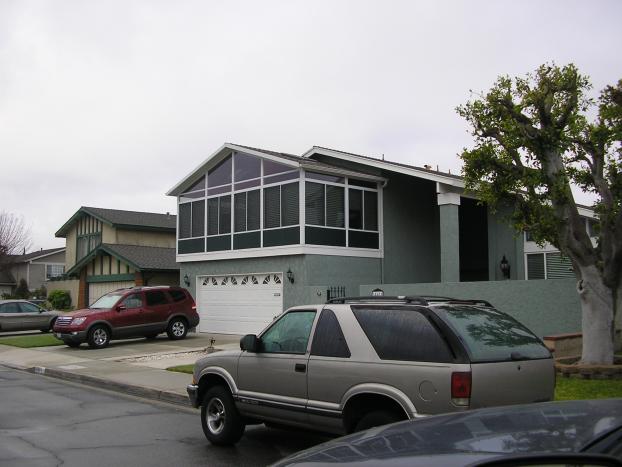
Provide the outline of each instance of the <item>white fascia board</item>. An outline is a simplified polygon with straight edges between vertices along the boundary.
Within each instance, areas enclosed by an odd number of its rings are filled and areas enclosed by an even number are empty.
[[[588,207],[577,206],[578,211],[579,215],[584,217],[597,219],[598,217],[595,213],[593,209],[587,208]]]
[[[387,179],[382,177],[377,176],[363,173],[341,168],[335,167],[336,168],[328,167],[318,167],[313,164],[303,162],[300,164],[303,169],[313,172],[324,173],[334,175],[339,175],[371,181],[378,183],[383,183],[387,181]]]
[[[465,185],[463,180],[437,174],[431,173],[424,169],[409,168],[388,163],[384,161],[371,159],[350,154],[314,147],[305,153],[302,157],[308,157],[314,154],[320,154],[365,165],[382,169],[415,177],[433,181],[462,188],[464,188]]]
[[[210,163],[221,155],[226,150],[241,152],[259,157],[290,166],[294,168],[299,167],[300,163],[287,159],[278,157],[258,151],[252,150],[229,143],[225,143],[217,150],[209,156],[200,164],[188,174],[165,194],[168,196],[177,196],[182,192],[181,190],[188,180],[192,178],[201,172],[205,172]]]
[[[359,248],[350,248],[308,245],[294,245],[287,246],[264,248],[258,248],[239,250],[208,253],[177,254],[176,259],[179,263],[247,258],[293,255],[305,255],[309,254],[333,256],[344,256],[374,258],[381,258],[385,255],[382,250],[375,250]]]

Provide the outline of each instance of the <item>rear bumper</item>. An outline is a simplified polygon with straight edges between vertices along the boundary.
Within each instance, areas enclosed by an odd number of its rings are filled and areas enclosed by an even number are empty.
[[[187,390],[189,399],[192,406],[196,408],[198,408],[200,404],[198,398],[198,394],[199,390],[198,385],[194,385],[192,384],[187,386]]]

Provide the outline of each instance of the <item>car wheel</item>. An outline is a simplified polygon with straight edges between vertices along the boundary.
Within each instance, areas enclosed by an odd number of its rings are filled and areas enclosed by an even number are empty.
[[[215,386],[208,390],[204,398],[201,410],[201,418],[202,426],[205,436],[212,444],[219,445],[229,445],[234,444],[240,439],[244,432],[245,428],[245,424],[236,407],[229,390],[221,386]]]
[[[187,325],[186,321],[182,318],[174,318],[169,324],[167,330],[167,334],[170,340],[177,340],[185,338],[187,333]]]
[[[80,343],[78,342],[65,342],[66,345],[72,348],[76,348],[80,346]]]
[[[88,336],[88,343],[89,347],[94,348],[102,348],[106,347],[109,343],[110,339],[110,333],[107,327],[103,325],[96,325],[89,331]]]
[[[356,425],[355,430],[357,432],[374,427],[392,423],[402,420],[404,418],[393,412],[381,410],[377,411],[373,411],[366,414],[360,419]]]
[[[45,328],[41,329],[42,334],[43,333],[47,333],[50,332],[53,328],[55,324],[56,320],[56,318],[54,318],[50,323],[48,328]]]

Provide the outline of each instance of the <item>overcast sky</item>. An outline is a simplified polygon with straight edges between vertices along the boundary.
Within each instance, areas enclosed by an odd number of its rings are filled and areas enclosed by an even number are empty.
[[[164,194],[225,141],[301,155],[314,144],[421,166],[427,163],[459,174],[458,152],[472,141],[454,107],[469,100],[469,89],[487,91],[499,74],[522,75],[550,60],[562,65],[573,61],[583,73],[591,76],[595,91],[622,78],[621,0],[550,1],[264,1],[50,1],[0,0],[0,209],[25,217],[36,249],[65,245],[53,235],[80,206],[163,212],[176,212],[175,200]]]

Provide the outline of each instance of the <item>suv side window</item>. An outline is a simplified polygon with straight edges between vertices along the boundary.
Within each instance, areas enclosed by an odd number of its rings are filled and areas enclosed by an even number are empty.
[[[262,346],[262,352],[267,353],[290,353],[305,354],[311,330],[315,317],[316,311],[293,311],[288,313],[280,319],[261,336]]]
[[[123,300],[122,305],[124,305],[127,309],[138,308],[139,308],[143,306],[143,302],[142,295],[137,293],[136,294],[132,294],[128,296]]]
[[[160,290],[153,291],[147,291],[146,296],[147,306],[154,306],[159,305],[168,304],[167,298],[164,292]]]
[[[173,290],[169,290],[169,293],[172,298],[174,302],[178,302],[182,301],[186,299],[186,294],[181,290],[171,289]]]
[[[452,355],[446,343],[438,331],[423,314],[413,308],[388,308],[356,307],[352,307],[354,315],[376,351],[380,359],[390,360],[449,363],[453,361]]]
[[[324,309],[321,314],[317,324],[312,345],[311,355],[331,357],[350,358],[351,354],[348,347],[339,323],[333,311],[329,309]]]

